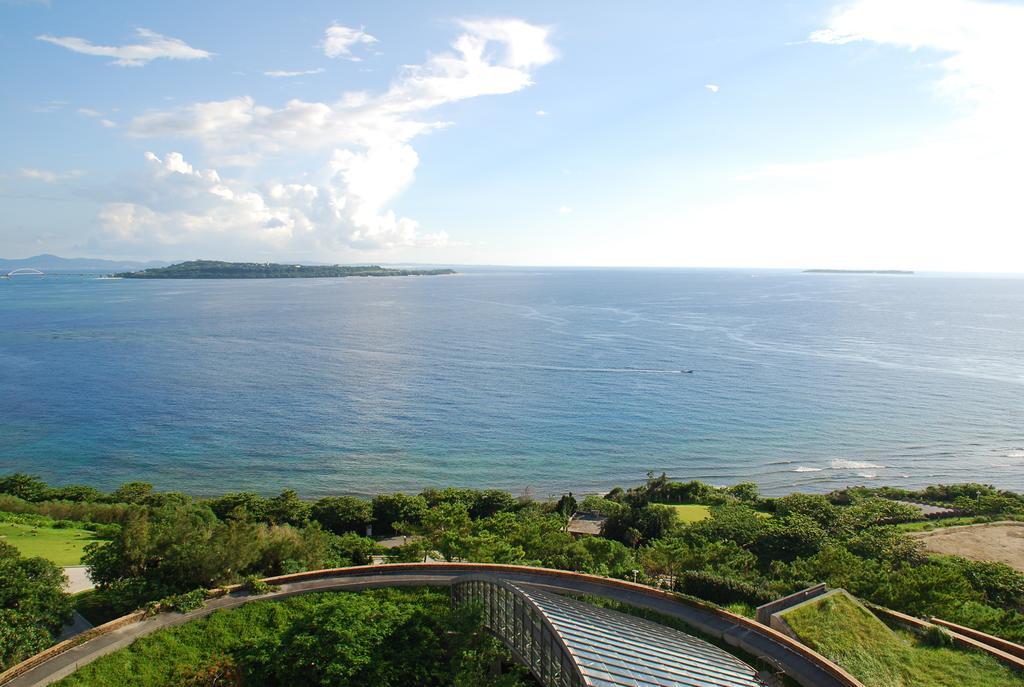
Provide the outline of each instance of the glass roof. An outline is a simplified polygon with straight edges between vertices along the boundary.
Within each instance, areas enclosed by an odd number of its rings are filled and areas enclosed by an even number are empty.
[[[601,687],[763,687],[753,668],[718,647],[680,631],[648,620],[522,585],[513,585],[525,596],[532,600],[552,624],[565,643],[589,686]]]

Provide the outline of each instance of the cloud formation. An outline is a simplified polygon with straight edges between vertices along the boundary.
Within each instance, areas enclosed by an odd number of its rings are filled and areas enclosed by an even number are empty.
[[[164,36],[145,28],[137,28],[136,33],[141,40],[139,43],[116,46],[97,45],[84,38],[74,37],[59,37],[45,34],[37,37],[38,40],[54,44],[78,53],[89,55],[111,57],[116,58],[110,64],[127,67],[141,67],[156,59],[166,59],[189,60],[210,58],[213,53],[190,46],[180,39]]]
[[[1024,6],[962,0],[859,0],[842,6],[808,40],[838,50],[856,51],[858,44],[886,45],[919,53],[930,71],[938,104],[948,106],[948,123],[924,129],[900,148],[837,159],[764,166],[736,179],[741,184],[727,202],[690,210],[681,223],[702,229],[702,236],[721,238],[720,246],[703,248],[722,264],[759,264],[792,265],[800,249],[816,256],[817,266],[860,267],[905,267],[940,270],[1020,270],[1019,256],[1024,250],[1024,238],[1020,233],[1019,168],[1024,155],[1024,84],[1018,72],[1024,58]],[[743,227],[758,226],[757,233],[744,232]]]
[[[103,224],[113,237],[138,242],[150,238],[162,244],[199,244],[216,235],[220,246],[229,241],[250,241],[307,252],[352,248],[374,250],[417,245],[442,245],[448,238],[442,231],[424,235],[415,220],[398,216],[386,206],[413,181],[420,158],[409,143],[418,135],[447,126],[448,122],[420,118],[424,113],[437,106],[479,96],[512,93],[531,85],[533,69],[554,59],[555,53],[546,43],[547,29],[516,20],[462,22],[464,32],[453,42],[451,51],[432,55],[421,65],[405,66],[384,93],[348,92],[332,103],[292,100],[279,107],[263,105],[248,97],[196,103],[172,110],[150,112],[131,120],[127,132],[135,138],[173,137],[197,140],[214,163],[258,165],[266,159],[299,154],[321,156],[321,167],[298,183],[277,181],[257,187],[223,179],[215,169],[196,170],[177,153],[168,153],[162,159],[150,153],[146,190],[130,201],[109,204],[103,211]]]
[[[362,28],[358,29],[347,27],[338,24],[334,24],[327,28],[321,46],[325,55],[331,58],[341,58],[357,62],[363,59],[352,54],[352,48],[359,45],[368,45],[378,42],[375,37],[365,32]]]
[[[720,89],[720,85],[709,83],[704,85],[704,88],[713,93],[718,93]]]
[[[19,175],[24,178],[37,180],[49,183],[54,183],[66,179],[76,178],[81,176],[85,173],[80,170],[71,170],[67,172],[57,172],[48,170],[33,168],[20,168]]]
[[[267,71],[263,72],[265,76],[273,78],[286,78],[319,74],[325,72],[325,69],[321,68],[317,68],[315,69],[296,71],[287,71],[281,70]]]
[[[60,110],[69,105],[69,101],[54,100],[43,103],[32,108],[33,111],[39,113],[51,113]]]

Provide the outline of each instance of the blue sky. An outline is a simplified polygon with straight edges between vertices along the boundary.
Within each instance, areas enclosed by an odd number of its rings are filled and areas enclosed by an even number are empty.
[[[18,257],[46,251],[71,256],[560,265],[870,267],[976,271],[1020,271],[1022,212],[1018,198],[1022,153],[1024,4],[959,0],[870,0],[774,3],[448,2],[41,2],[0,0],[3,155],[0,159],[0,257]]]

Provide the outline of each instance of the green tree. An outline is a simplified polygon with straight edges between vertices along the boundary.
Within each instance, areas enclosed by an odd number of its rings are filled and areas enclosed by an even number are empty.
[[[447,561],[465,558],[469,553],[469,540],[472,529],[472,522],[465,504],[458,502],[441,502],[440,504],[427,510],[422,518],[421,531],[430,549],[437,552]]]
[[[564,516],[568,517],[574,514],[577,509],[577,501],[571,492],[563,494],[556,504],[554,510]]]
[[[469,510],[471,518],[475,519],[492,517],[498,513],[515,510],[517,506],[517,500],[509,493],[503,490],[491,489],[478,492],[477,497]]]
[[[339,496],[323,498],[314,503],[311,512],[311,517],[318,522],[326,529],[336,534],[341,534],[352,532],[362,535],[366,533],[366,527],[372,523],[373,517],[372,503],[364,499],[348,496]]]
[[[115,502],[137,504],[142,503],[146,497],[152,493],[154,488],[152,484],[144,482],[135,481],[126,483],[121,486],[111,494],[111,500]]]
[[[280,495],[269,500],[267,504],[266,518],[272,523],[277,524],[304,525],[310,518],[311,504],[300,499],[295,491],[291,489],[285,489]]]
[[[741,482],[726,489],[727,493],[735,497],[741,501],[748,502],[756,502],[759,498],[759,490],[757,484],[752,482]]]
[[[37,476],[23,473],[15,473],[0,479],[0,493],[9,494],[27,501],[34,502],[43,500],[46,496],[49,489],[48,485]]]
[[[0,671],[44,649],[51,644],[65,623],[70,619],[72,604],[69,597],[63,592],[64,575],[60,568],[43,558],[23,558],[14,547],[0,541]]]
[[[418,525],[427,507],[426,499],[422,496],[409,496],[399,493],[393,494],[381,494],[374,497],[372,501],[374,535],[390,535],[396,533],[395,523],[405,523],[409,526],[414,527]]]
[[[268,519],[269,501],[258,494],[251,492],[235,492],[226,494],[210,500],[206,503],[221,520],[236,519],[256,521],[263,521]]]
[[[45,495],[46,500],[69,501],[81,503],[94,502],[102,502],[107,498],[103,493],[96,489],[91,487],[78,485],[71,485],[69,486],[50,488]]]

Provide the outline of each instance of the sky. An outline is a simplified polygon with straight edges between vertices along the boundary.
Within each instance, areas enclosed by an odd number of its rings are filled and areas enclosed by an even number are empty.
[[[0,257],[15,258],[47,252],[69,257],[511,265],[913,269],[942,271],[1021,272],[1024,253],[1024,3],[963,0],[744,1],[619,3],[599,0],[490,2],[161,2],[0,0],[0,89]]]

